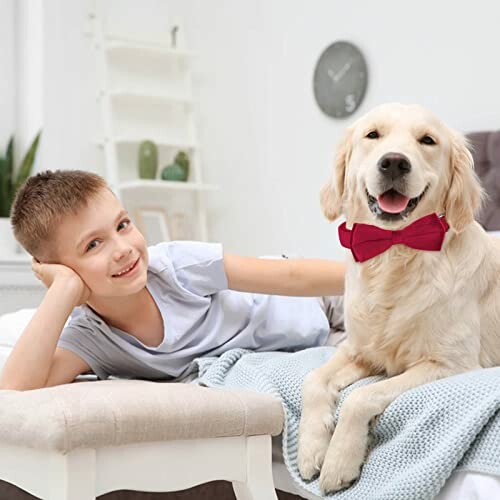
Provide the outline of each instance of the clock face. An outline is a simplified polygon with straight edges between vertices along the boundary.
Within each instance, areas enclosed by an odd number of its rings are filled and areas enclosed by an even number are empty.
[[[315,98],[321,110],[327,115],[334,118],[342,118],[351,115],[359,106],[364,96],[367,85],[367,68],[365,60],[359,49],[351,43],[343,41],[337,41],[326,48],[320,57],[316,65],[313,82]]]

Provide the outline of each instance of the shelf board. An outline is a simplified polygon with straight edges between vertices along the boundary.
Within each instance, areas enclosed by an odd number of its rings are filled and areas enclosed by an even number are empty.
[[[141,99],[158,100],[168,102],[174,102],[184,104],[191,104],[194,102],[192,98],[187,97],[170,95],[166,94],[148,94],[136,91],[130,90],[114,90],[109,92],[109,95],[113,98],[136,99]]]
[[[179,149],[185,149],[192,150],[197,148],[196,144],[191,142],[179,141],[172,140],[172,141],[152,137],[148,138],[143,137],[139,139],[128,137],[116,137],[114,139],[116,143],[121,144],[139,144],[145,140],[150,140],[154,142],[157,146],[162,147],[169,147]]]
[[[141,189],[150,189],[162,191],[167,190],[176,190],[199,191],[211,191],[218,190],[219,186],[192,182],[172,181],[139,179],[137,180],[123,182],[118,185],[118,189],[123,192],[131,191]]]
[[[159,41],[139,39],[114,35],[108,35],[104,38],[106,42],[105,47],[109,51],[113,50],[157,52],[170,57],[185,58],[189,58],[194,56],[193,52],[172,48],[168,43]]]
[[[199,147],[197,143],[192,142],[180,141],[157,138],[151,136],[145,137],[143,136],[139,138],[134,137],[122,136],[117,136],[110,139],[118,145],[125,144],[139,144],[145,140],[150,140],[154,142],[158,147],[165,147],[178,149],[195,150]],[[101,138],[101,140],[94,141],[100,147],[104,147],[104,142]]]

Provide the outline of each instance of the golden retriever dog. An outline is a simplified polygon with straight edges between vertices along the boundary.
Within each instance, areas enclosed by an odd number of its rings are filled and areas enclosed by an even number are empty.
[[[444,124],[427,110],[415,105],[387,104],[374,109],[348,128],[339,146],[332,175],[321,191],[321,204],[326,217],[332,221],[344,214],[348,230],[357,222],[393,231],[398,230],[429,214],[444,215],[449,226],[439,251],[417,250],[397,243],[377,256],[358,263],[348,251],[345,291],[345,324],[347,337],[327,363],[309,373],[304,381],[302,415],[300,423],[298,465],[303,479],[310,480],[320,471],[320,487],[324,493],[342,489],[358,478],[367,450],[369,425],[391,402],[405,391],[441,378],[479,368],[500,365],[500,240],[489,236],[473,218],[482,201],[483,192],[473,169],[473,161],[464,137]],[[376,373],[388,376],[384,380],[354,389],[344,402],[336,426],[333,421],[339,391],[358,380]]]

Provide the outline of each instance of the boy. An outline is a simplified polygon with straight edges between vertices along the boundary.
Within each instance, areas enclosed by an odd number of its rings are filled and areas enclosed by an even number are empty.
[[[89,172],[67,170],[41,173],[28,179],[17,195],[12,209],[12,223],[15,237],[33,257],[33,271],[49,290],[17,343],[5,365],[0,382],[0,389],[28,390],[72,382],[78,375],[92,371],[100,378],[114,376],[155,380],[184,376],[189,373],[191,360],[202,355],[218,355],[234,346],[257,350],[296,350],[326,343],[330,330],[327,314],[332,316],[333,302],[318,297],[343,293],[344,263],[319,260],[288,260],[249,258],[223,253],[221,245],[198,242],[167,242],[147,248],[143,236],[132,223],[123,207],[102,178]],[[341,326],[341,313],[337,307],[337,326]]]

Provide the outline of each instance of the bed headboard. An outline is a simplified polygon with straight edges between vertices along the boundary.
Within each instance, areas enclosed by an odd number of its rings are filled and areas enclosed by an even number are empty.
[[[491,231],[496,230],[500,230],[500,131],[487,131],[483,132],[474,132],[466,135],[470,143],[476,171],[488,196],[484,203],[483,207],[477,218],[484,228]]]

